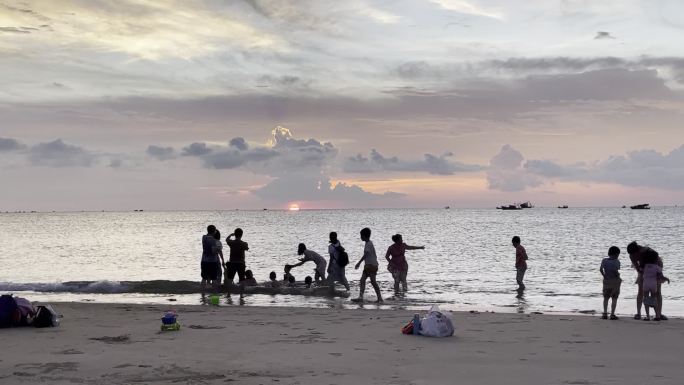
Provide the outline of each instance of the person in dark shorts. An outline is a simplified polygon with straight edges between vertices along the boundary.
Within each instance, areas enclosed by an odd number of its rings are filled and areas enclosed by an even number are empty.
[[[369,277],[371,284],[375,291],[378,303],[383,302],[380,289],[377,283],[376,278],[379,266],[376,252],[372,241],[370,240],[371,232],[370,228],[365,228],[360,231],[360,239],[365,242],[364,253],[362,257],[355,266],[355,270],[359,268],[362,262],[364,262],[364,267],[360,281],[360,288],[359,297],[354,301],[363,302],[366,283],[366,281]]]
[[[620,249],[615,246],[611,246],[608,251],[608,257],[603,259],[600,266],[600,272],[603,277],[603,312],[602,319],[608,319],[608,315],[607,308],[609,299],[611,299],[611,307],[610,320],[617,320],[618,318],[615,314],[616,305],[620,292],[620,288],[622,280],[619,273],[620,265],[619,259]]]
[[[245,251],[249,250],[248,244],[242,240],[243,230],[238,228],[226,238],[226,242],[230,249],[229,260],[226,266],[227,273],[226,280],[226,285],[233,282],[236,272],[240,283],[245,279]]]
[[[201,277],[202,279],[201,284],[203,289],[207,283],[212,284],[216,284],[216,278],[217,280],[219,258],[218,251],[214,235],[217,231],[215,225],[209,225],[207,228],[207,233],[202,238],[202,245],[203,251],[201,261]]]

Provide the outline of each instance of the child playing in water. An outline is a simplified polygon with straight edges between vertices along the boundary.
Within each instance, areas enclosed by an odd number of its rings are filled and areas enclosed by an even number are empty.
[[[314,271],[315,273],[315,281],[317,282],[325,280],[325,276],[327,263],[325,259],[320,255],[312,250],[307,249],[305,244],[301,243],[298,246],[298,255],[303,256],[297,264],[291,265],[294,268],[302,265],[306,262],[310,261],[315,263],[316,267]]]
[[[364,293],[367,279],[370,278],[371,284],[374,289],[379,303],[383,302],[379,286],[376,281],[376,278],[378,270],[378,262],[376,252],[373,244],[370,239],[371,231],[369,228],[365,228],[360,231],[360,239],[365,242],[364,253],[360,260],[356,264],[355,269],[359,268],[362,262],[365,262],[363,272],[360,281],[360,290],[358,299],[355,301],[363,302]]]
[[[256,280],[253,275],[253,272],[250,270],[246,270],[245,273],[245,278],[240,284],[245,287],[250,286],[257,286],[258,284]]]
[[[527,269],[527,262],[528,257],[525,249],[521,244],[521,240],[519,236],[514,236],[512,239],[512,244],[516,251],[516,257],[515,266],[517,274],[516,275],[516,279],[518,286],[518,291],[522,291],[526,288],[523,282],[524,276]]]
[[[657,299],[659,283],[666,282],[670,283],[669,279],[662,274],[662,269],[659,265],[659,256],[657,252],[649,248],[643,253],[643,282],[644,304],[646,312],[646,318],[643,320],[650,321],[650,315],[649,308],[652,307],[655,311],[655,316],[654,321],[661,321],[661,304]]]
[[[290,272],[292,268],[292,265],[286,264],[284,268],[284,270],[283,283],[286,285],[295,283],[295,278]]]
[[[277,275],[275,271],[272,271],[269,275],[269,281],[264,284],[265,287],[268,287],[277,288],[281,286],[281,284],[277,279]]]
[[[616,305],[620,292],[621,280],[619,271],[620,267],[620,263],[618,259],[621,250],[615,246],[609,247],[608,257],[603,259],[600,266],[600,272],[603,277],[603,310],[604,308],[602,319],[607,319],[608,315],[607,310],[608,300],[611,299],[611,309],[610,320],[617,320],[618,318],[615,314]]]

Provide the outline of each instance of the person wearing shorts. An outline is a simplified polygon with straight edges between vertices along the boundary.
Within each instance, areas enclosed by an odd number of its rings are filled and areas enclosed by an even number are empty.
[[[317,253],[312,250],[307,249],[305,243],[300,243],[298,246],[298,255],[303,256],[297,264],[292,265],[292,267],[302,266],[303,264],[310,261],[315,263],[316,267],[314,271],[315,275],[315,282],[325,281],[326,270],[327,264],[326,260],[321,255]]]
[[[604,311],[601,319],[608,319],[607,307],[609,299],[611,300],[611,309],[610,320],[617,320],[618,318],[615,314],[616,305],[620,293],[620,289],[622,280],[619,273],[620,265],[619,259],[620,249],[615,246],[609,247],[608,257],[603,259],[600,266],[600,272],[603,277],[603,307]]]
[[[242,240],[243,230],[238,227],[234,232],[227,237],[226,242],[230,249],[229,261],[226,265],[226,285],[233,282],[236,272],[239,280],[238,283],[242,282],[245,278],[245,251],[249,250],[248,244]],[[231,238],[235,237],[235,239]]]
[[[360,282],[360,289],[358,301],[362,302],[364,296],[366,281],[369,277],[377,297],[377,302],[383,302],[380,289],[377,283],[376,278],[378,270],[378,261],[374,246],[370,239],[371,231],[369,228],[365,228],[360,231],[361,240],[365,242],[364,253],[360,260],[356,264],[355,269],[359,268],[362,262],[365,262],[364,267]]]
[[[211,284],[215,284],[218,271],[219,256],[214,235],[217,231],[216,227],[210,224],[207,228],[207,233],[202,238],[202,245],[203,251],[201,259],[201,285],[204,289],[207,283]]]

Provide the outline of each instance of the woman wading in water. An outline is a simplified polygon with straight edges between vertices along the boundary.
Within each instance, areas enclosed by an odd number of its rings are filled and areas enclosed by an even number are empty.
[[[424,249],[424,246],[411,246],[404,243],[401,234],[392,235],[392,241],[394,242],[388,249],[385,256],[388,262],[388,269],[394,279],[394,290],[398,295],[400,283],[404,292],[407,292],[407,280],[408,264],[405,257],[405,250],[413,250]]]

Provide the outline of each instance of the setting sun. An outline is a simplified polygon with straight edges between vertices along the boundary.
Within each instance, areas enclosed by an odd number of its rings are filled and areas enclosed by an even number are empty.
[[[292,204],[290,204],[288,210],[291,211],[299,211],[300,209],[299,205],[294,203]]]

